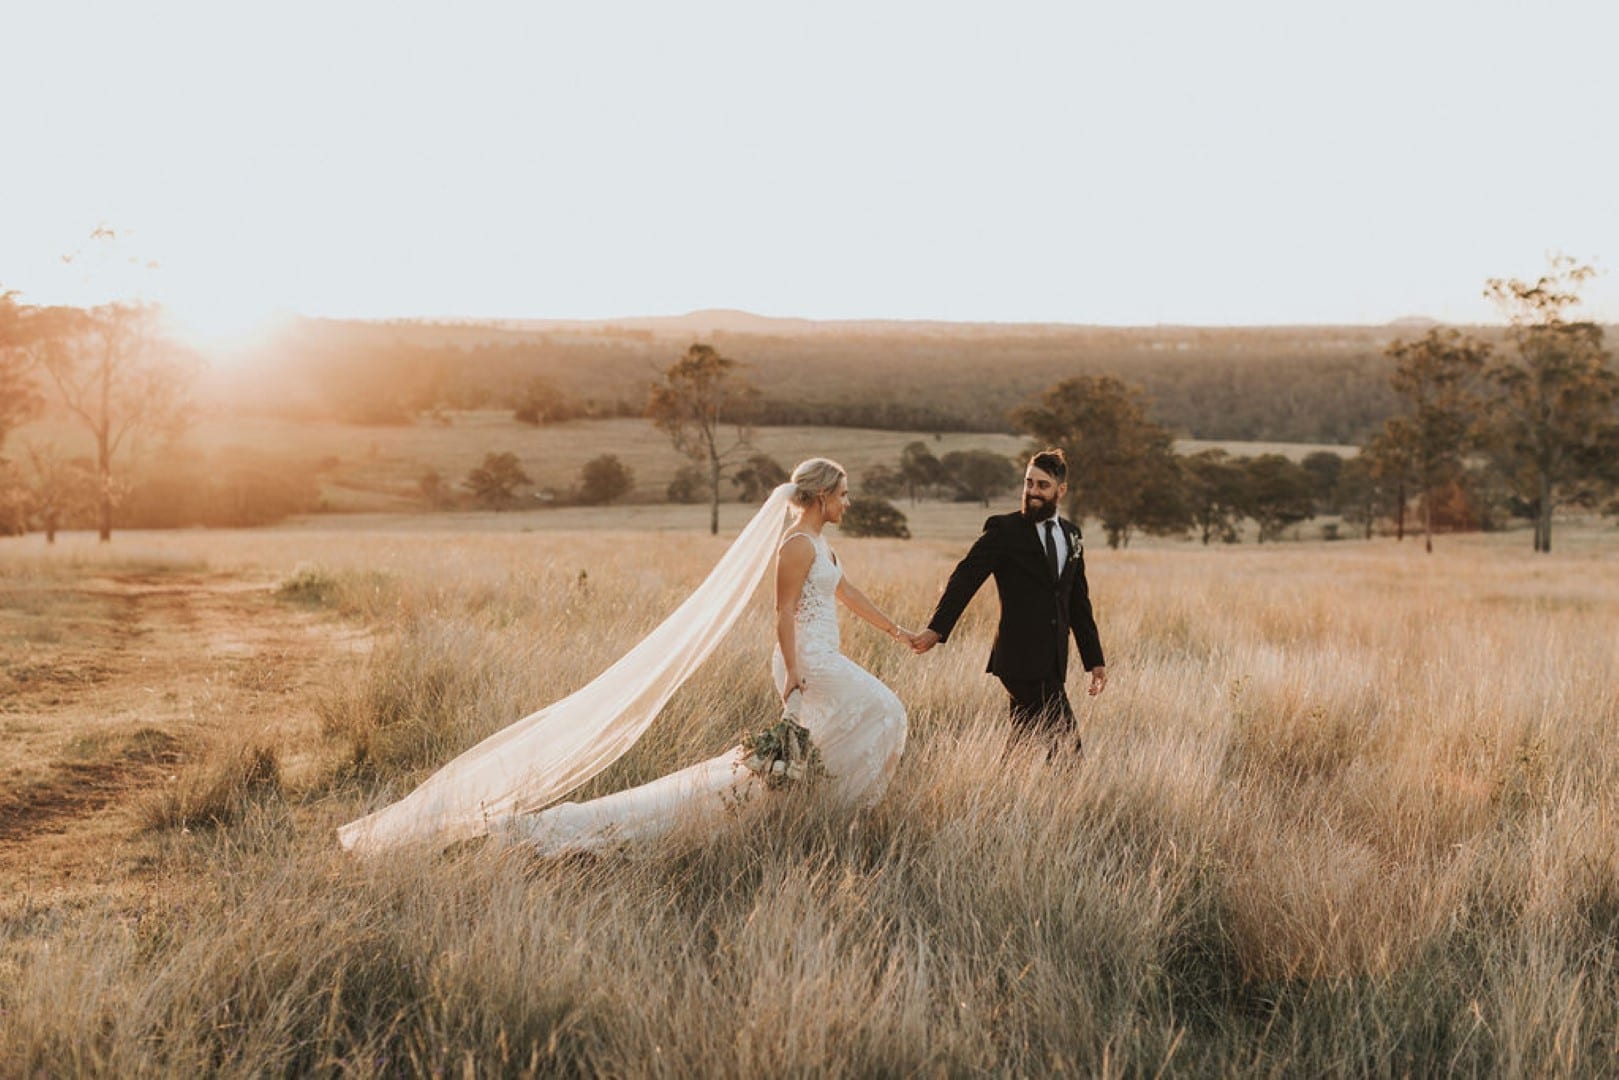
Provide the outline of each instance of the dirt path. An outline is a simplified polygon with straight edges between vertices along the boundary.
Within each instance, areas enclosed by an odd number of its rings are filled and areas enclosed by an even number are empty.
[[[283,767],[294,773],[300,765],[299,750],[319,744],[312,688],[366,652],[370,641],[362,630],[324,611],[306,609],[276,598],[274,578],[233,573],[166,571],[10,582],[0,592],[0,896],[41,898],[101,889],[139,872],[140,803],[159,785],[169,783],[218,739],[246,733],[267,738],[283,750]]]

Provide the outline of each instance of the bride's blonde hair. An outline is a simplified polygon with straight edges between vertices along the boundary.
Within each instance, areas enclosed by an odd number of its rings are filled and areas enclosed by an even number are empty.
[[[791,476],[795,489],[790,499],[797,506],[807,507],[821,497],[834,491],[847,475],[846,470],[837,462],[824,458],[811,458],[796,466]]]

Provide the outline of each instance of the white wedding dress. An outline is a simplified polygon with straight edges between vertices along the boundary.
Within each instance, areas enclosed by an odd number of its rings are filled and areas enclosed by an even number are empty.
[[[751,773],[737,766],[736,750],[642,787],[591,803],[555,805],[631,750],[673,695],[724,640],[776,558],[795,486],[778,485],[701,584],[634,647],[583,687],[498,730],[444,765],[408,794],[338,828],[342,848],[366,857],[413,845],[444,845],[494,833],[526,837],[543,849],[587,848],[657,834],[682,817],[701,818],[754,790]],[[905,713],[892,692],[840,654],[834,597],[842,574],[823,539],[811,537],[816,549],[797,615],[800,668],[807,682],[800,718],[816,738],[838,794],[858,802],[876,799],[905,743]]]
[[[882,795],[903,751],[907,729],[906,712],[896,695],[883,683],[842,654],[835,594],[843,573],[825,538],[804,533],[816,551],[795,613],[799,669],[804,681],[799,715],[821,757],[834,797],[852,805],[870,805]],[[742,748],[734,747],[721,755],[634,788],[582,803],[565,802],[535,814],[508,817],[496,830],[507,842],[529,844],[542,853],[590,850],[654,838],[676,827],[716,823],[734,807],[770,794],[755,775],[741,764]],[[785,665],[778,646],[772,661],[777,693],[785,689]]]

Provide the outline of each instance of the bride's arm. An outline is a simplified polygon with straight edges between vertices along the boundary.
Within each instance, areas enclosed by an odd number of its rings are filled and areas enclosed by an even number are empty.
[[[798,669],[795,614],[809,570],[814,560],[814,547],[807,537],[802,537],[806,542],[802,544],[794,542],[801,537],[789,537],[778,552],[775,592],[776,634],[786,669],[786,682],[782,692],[784,700],[787,694],[802,685],[802,676]]]
[[[878,629],[899,641],[909,643],[913,635],[884,613],[845,576],[840,579],[836,592],[836,597],[858,616]]]

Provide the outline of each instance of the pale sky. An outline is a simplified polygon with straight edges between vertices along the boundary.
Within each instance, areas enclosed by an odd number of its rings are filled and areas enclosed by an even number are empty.
[[[276,309],[331,316],[609,317],[724,307],[789,316],[1152,324],[1368,323],[1416,313],[1461,322],[1490,321],[1484,278],[1538,275],[1550,250],[1594,261],[1608,273],[1587,286],[1588,316],[1619,320],[1619,4],[1609,0],[1047,2],[569,3],[89,3],[2,0],[0,97],[6,104],[0,189],[0,284],[35,302],[87,302],[108,288],[164,301],[207,329],[229,330]],[[124,232],[123,251],[160,269],[119,274],[59,262],[102,223]]]

